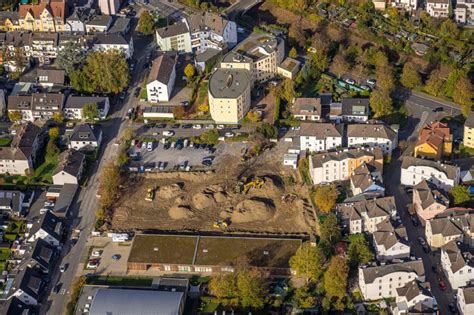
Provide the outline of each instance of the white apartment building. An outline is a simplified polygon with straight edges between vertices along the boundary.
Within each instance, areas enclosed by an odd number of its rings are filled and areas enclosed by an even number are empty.
[[[397,289],[405,286],[414,280],[425,282],[425,272],[422,261],[421,260],[408,261],[399,263],[383,264],[379,266],[374,263],[372,265],[359,267],[359,277],[358,281],[361,292],[365,300],[380,300],[386,298],[395,298],[398,294]]]
[[[85,119],[83,108],[88,104],[95,104],[97,108],[98,115],[97,119],[102,120],[107,117],[110,107],[110,101],[108,97],[104,96],[80,96],[70,95],[67,99],[63,109],[65,118],[75,120],[81,120]]]
[[[305,122],[301,124],[300,135],[300,150],[303,151],[316,152],[325,151],[342,147],[343,131],[343,125],[336,125],[328,123],[319,123]]]
[[[440,248],[452,241],[459,241],[468,244],[472,247],[474,247],[474,227],[473,214],[469,211],[465,209],[459,209],[459,212],[453,211],[450,214],[449,209],[441,215],[426,221],[425,230],[425,234],[428,244],[433,248]]]
[[[391,304],[392,315],[415,314],[422,312],[424,314],[436,314],[437,306],[437,301],[431,292],[431,288],[429,282],[424,283],[414,280],[405,285],[405,286],[397,289],[397,294],[394,303]]]
[[[237,26],[234,21],[230,21],[215,13],[209,12],[196,12],[187,19],[191,35],[191,45],[193,50],[199,53],[204,51],[210,48],[220,50],[228,48],[233,48],[237,43]]]
[[[69,140],[69,148],[71,149],[88,151],[92,151],[100,147],[102,139],[102,129],[100,125],[83,124],[79,124],[75,126],[75,127],[71,136]]]
[[[414,186],[418,184],[423,180],[426,180],[434,184],[439,188],[448,191],[457,184],[459,183],[460,177],[460,168],[456,166],[444,164],[438,162],[407,156],[403,157],[401,173],[401,184],[407,186]]]
[[[404,258],[408,258],[410,255],[410,246],[408,241],[406,229],[402,224],[400,219],[392,220],[388,218],[376,225],[376,230],[373,234],[373,243],[376,251],[377,261],[383,261]]]
[[[451,286],[454,290],[469,284],[470,281],[474,280],[474,252],[467,246],[458,241],[451,241],[442,247],[441,248],[441,265],[448,280]]]
[[[377,146],[381,148],[384,155],[391,155],[392,151],[397,148],[398,142],[398,134],[385,124],[348,124],[347,127],[347,143],[349,147],[353,147],[368,146],[372,147]]]
[[[162,51],[176,51],[180,53],[192,53],[191,38],[187,22],[184,19],[184,21],[176,23],[175,24],[160,28],[156,30],[156,38],[157,44]]]
[[[449,14],[449,10],[450,0],[427,0],[426,3],[426,10],[429,15],[436,18],[447,18]]]
[[[418,6],[418,1],[416,0],[394,0],[392,1],[391,2],[392,6],[403,9],[409,11],[416,11]]]
[[[124,55],[126,59],[130,59],[133,55],[134,51],[133,40],[132,36],[125,36],[121,34],[117,33],[111,34],[96,34],[94,38],[95,38],[93,46],[93,51],[104,51],[115,50],[120,52]]]
[[[321,120],[321,98],[295,98],[291,107],[291,112],[294,119],[310,121],[317,121]]]
[[[177,56],[175,52],[164,52],[153,61],[153,64],[148,77],[147,85],[146,85],[148,101],[152,103],[167,102],[170,100],[176,77],[176,68]]]
[[[465,287],[459,288],[457,292],[457,301],[458,309],[461,315],[467,315],[474,314],[474,286],[467,286]]]
[[[457,1],[456,2],[456,6],[454,10],[454,17],[457,23],[461,24],[472,25],[474,24],[474,2],[471,0],[459,0]]]

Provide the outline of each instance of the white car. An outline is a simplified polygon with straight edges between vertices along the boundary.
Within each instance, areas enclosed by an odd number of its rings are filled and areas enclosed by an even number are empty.
[[[141,149],[146,149],[147,145],[147,142],[145,141],[143,141],[141,147]]]
[[[193,125],[193,129],[200,129],[203,127],[199,124],[195,124],[197,125]]]
[[[225,137],[230,138],[230,137],[234,137],[234,133],[230,132],[226,132],[225,135]]]
[[[376,80],[374,79],[368,79],[366,82],[371,85],[375,85],[376,84]]]
[[[353,85],[355,84],[355,81],[352,79],[348,78],[344,80],[346,83]]]
[[[41,208],[40,210],[40,214],[43,214],[50,210],[51,209],[45,208]]]
[[[147,145],[147,151],[150,152],[153,150],[153,142],[148,142]]]
[[[55,204],[55,202],[50,200],[47,201],[43,204],[48,207],[53,207]]]
[[[169,130],[167,131],[163,131],[163,136],[169,137],[174,135],[175,134],[174,131]]]
[[[214,129],[214,125],[210,124],[208,125],[206,125],[205,129]]]
[[[241,27],[237,27],[237,32],[240,33],[245,33],[245,29]]]
[[[217,129],[221,129],[220,130],[225,128],[225,126],[221,124],[219,124],[218,126],[217,124]]]
[[[92,252],[91,256],[94,257],[100,257],[102,253],[102,251],[100,250],[96,250]]]

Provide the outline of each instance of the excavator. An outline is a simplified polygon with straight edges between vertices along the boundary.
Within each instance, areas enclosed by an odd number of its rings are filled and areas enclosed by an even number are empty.
[[[229,224],[227,222],[222,220],[217,220],[219,221],[214,221],[213,226],[213,228],[218,229],[225,229],[227,228]]]
[[[236,193],[246,193],[252,188],[258,189],[262,187],[265,183],[265,180],[262,178],[258,177],[254,177],[252,180],[248,181],[245,183],[241,181],[238,182],[235,189]]]
[[[147,201],[153,201],[155,196],[155,189],[153,187],[149,187],[147,190],[147,193],[145,199]]]

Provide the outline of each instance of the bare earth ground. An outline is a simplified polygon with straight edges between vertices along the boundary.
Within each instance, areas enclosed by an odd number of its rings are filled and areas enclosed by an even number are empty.
[[[227,220],[231,223],[225,232],[248,232],[286,234],[311,233],[314,229],[313,209],[308,197],[307,188],[299,183],[290,183],[288,179],[290,175],[297,179],[296,173],[289,169],[283,169],[281,159],[273,149],[248,162],[240,162],[240,156],[223,156],[215,171],[197,173],[189,172],[176,172],[136,174],[129,174],[125,180],[120,192],[120,197],[115,204],[111,226],[112,230],[196,231],[220,231],[212,226],[215,220]],[[240,194],[233,191],[238,179],[252,178],[254,175],[265,179],[265,185],[259,189],[250,189],[247,194]],[[154,201],[145,201],[146,190],[150,187],[156,188]],[[282,196],[293,193],[297,197],[291,201],[282,201]]]

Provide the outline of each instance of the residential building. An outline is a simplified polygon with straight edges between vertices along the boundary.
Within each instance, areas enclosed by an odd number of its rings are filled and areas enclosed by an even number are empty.
[[[40,137],[41,129],[32,123],[28,123],[21,126],[10,145],[10,147],[4,147],[0,148],[0,174],[24,175],[29,172],[33,172],[34,170],[33,166],[36,159],[37,152],[40,147]]]
[[[114,34],[115,33],[125,35],[129,33],[131,26],[131,18],[119,17],[115,17],[111,26],[108,31],[108,33]]]
[[[304,122],[301,124],[301,128],[299,132],[300,140],[300,150],[305,151],[316,152],[325,151],[342,147],[343,125],[336,125],[328,123],[320,123]]]
[[[46,284],[39,273],[35,270],[27,267],[19,271],[19,272],[14,279],[10,292],[14,292],[8,298],[17,298],[22,302],[27,305],[37,305],[40,299],[46,291]]]
[[[309,169],[310,175],[314,184],[329,183],[344,180],[348,180],[354,170],[364,163],[371,163],[382,172],[383,164],[383,155],[381,149],[377,147],[365,148],[345,149],[335,152],[319,153],[314,155],[309,158]]]
[[[86,22],[93,18],[96,14],[96,10],[90,7],[74,7],[73,12],[66,18],[65,31],[67,32],[85,34],[86,32]]]
[[[55,113],[62,113],[62,110],[65,98],[64,94],[59,93],[34,93],[30,95],[10,95],[8,98],[8,112],[19,111],[22,115],[22,121],[33,121],[37,119],[42,120],[47,120],[52,118]]]
[[[377,10],[384,11],[386,8],[386,1],[378,0],[372,0],[373,5],[374,3],[374,8]]]
[[[110,99],[106,96],[78,96],[72,95],[68,97],[64,106],[64,115],[66,119],[79,120],[87,119],[84,115],[83,108],[88,104],[95,104],[97,108],[98,115],[97,119],[102,120],[106,118],[108,114],[110,107]]]
[[[473,314],[474,312],[474,285],[469,285],[471,286],[462,287],[458,289],[457,294],[457,299],[456,299],[459,311],[461,315],[466,315]]]
[[[370,146],[371,147],[377,146],[381,148],[384,155],[391,155],[393,150],[398,146],[398,134],[385,124],[347,124],[347,138],[348,146],[351,147]]]
[[[216,64],[218,60],[222,55],[222,51],[220,50],[210,48],[200,53],[196,53],[195,56],[194,61],[196,69],[201,72],[207,70],[205,69],[210,69]]]
[[[16,297],[13,297],[9,299],[2,305],[0,305],[0,313],[7,315],[14,315],[26,313],[27,314],[35,314],[36,311],[37,313],[37,307],[34,305],[28,305],[24,303]]]
[[[338,204],[336,208],[337,215],[340,222],[346,232],[350,234],[363,233],[363,232],[374,233],[377,229],[377,225],[383,221],[395,216],[396,214],[396,206],[394,197],[385,197],[382,198],[366,200],[355,202]]]
[[[91,15],[87,21],[85,21],[85,26],[87,34],[89,34],[104,33],[108,31],[112,25],[113,20],[112,16],[106,15]]]
[[[430,124],[425,124],[421,129],[419,133],[418,140],[415,146],[414,151],[414,157],[424,157],[439,160],[443,157],[448,156],[452,153],[452,144],[453,140],[452,135],[448,126],[446,123],[438,122],[434,122]]]
[[[321,98],[295,98],[295,99],[291,108],[291,112],[294,119],[303,120],[317,121],[321,120],[322,113],[321,112]]]
[[[456,213],[448,214],[448,211],[441,215],[427,221],[425,227],[425,234],[428,244],[433,248],[440,248],[452,241],[459,241],[468,244],[472,247],[474,246],[474,216],[472,211],[467,210],[465,211],[460,211]]]
[[[18,215],[22,212],[23,208],[23,203],[25,196],[23,192],[15,190],[15,191],[4,190],[0,190],[0,212],[3,216],[6,214],[11,214]]]
[[[63,228],[64,228],[62,223],[51,211],[47,211],[36,221],[32,224],[26,237],[27,241],[32,243],[38,239],[42,239],[51,245],[56,246],[60,245]]]
[[[31,246],[27,254],[23,259],[21,263],[21,267],[25,267],[33,268],[41,274],[49,274],[55,266],[55,261],[58,255],[57,254],[55,247],[50,244],[44,240],[39,237]]]
[[[33,32],[32,34],[31,32],[30,51],[29,57],[30,56],[39,60],[40,64],[50,64],[52,59],[54,59],[57,57],[58,45],[58,41],[59,37],[57,33],[37,33]]]
[[[46,66],[42,67],[36,67],[30,70],[24,74],[20,77],[19,83],[32,83],[37,84],[45,88],[55,86],[64,86],[65,78],[65,72],[64,70]]]
[[[412,260],[404,262],[383,264],[379,266],[374,263],[373,265],[359,267],[359,287],[365,300],[379,300],[387,298],[395,298],[398,294],[397,289],[405,286],[413,280],[417,280],[423,282],[425,281],[425,272],[422,260]]]
[[[438,162],[412,157],[408,156],[404,156],[402,161],[401,176],[401,184],[407,186],[414,186],[420,183],[421,181],[426,180],[434,184],[439,188],[448,191],[457,184],[459,183],[460,177],[460,169],[458,166],[445,164]]]
[[[449,14],[449,12],[450,0],[427,0],[426,3],[426,10],[429,15],[436,18],[447,18]]]
[[[213,120],[217,123],[237,123],[244,118],[250,107],[251,99],[251,88],[252,84],[249,71],[244,69],[223,69],[221,68],[214,71],[209,80],[208,97],[210,113]]]
[[[400,219],[395,219],[387,218],[376,225],[375,232],[373,232],[373,243],[376,253],[377,261],[390,261],[394,259],[407,258],[410,256],[410,246],[408,241],[407,232]]]
[[[98,2],[99,8],[102,13],[102,14],[109,15],[116,15],[120,7],[120,1],[118,0],[99,0]]]
[[[416,11],[418,7],[418,3],[417,0],[393,0],[392,2],[391,0],[391,5],[397,8],[400,8],[409,11]]]
[[[99,148],[102,140],[102,129],[100,125],[84,124],[79,124],[75,126],[75,127],[69,141],[69,148],[71,149],[87,151],[93,151]]]
[[[301,62],[295,59],[288,57],[283,60],[283,62],[278,66],[277,71],[277,73],[283,77],[292,80],[294,80],[300,69]]]
[[[176,77],[176,72],[177,54],[174,52],[164,52],[154,60],[148,78],[146,88],[148,101],[152,103],[164,102],[168,102],[171,98],[172,93]]]
[[[38,4],[20,4],[18,12],[19,14],[19,29],[37,32],[59,32],[64,31],[66,8],[66,4],[64,0],[43,0]]]
[[[394,303],[391,304],[392,315],[415,314],[437,314],[437,301],[431,292],[431,288],[429,282],[422,282],[414,280],[402,287],[396,289],[397,293]]]
[[[143,271],[151,269],[158,270],[167,273],[192,273],[205,274],[225,272],[233,272],[235,268],[235,262],[240,259],[248,259],[249,266],[268,272],[272,275],[290,276],[289,259],[301,245],[302,241],[298,239],[243,237],[184,235],[171,235],[141,234],[134,237],[127,263],[129,271]]]
[[[414,210],[418,216],[421,220],[423,224],[427,221],[444,212],[449,206],[449,200],[448,196],[446,192],[437,188],[435,185],[428,181],[423,180],[413,187],[413,206]]]
[[[464,146],[470,148],[474,148],[474,111],[471,111],[464,124],[464,128],[463,143]]]
[[[329,119],[335,121],[338,123],[342,121],[347,122],[357,122],[359,123],[368,121],[370,113],[369,99],[365,98],[343,98],[341,103],[331,103],[330,108]]]
[[[474,25],[474,4],[472,1],[468,0],[458,0],[457,2],[456,0],[456,5],[454,11],[454,18],[458,24]]]
[[[269,35],[254,35],[249,37],[235,47],[232,51],[225,55],[220,64],[221,68],[246,69],[250,72],[252,83],[261,83],[271,79],[278,73],[278,66],[283,61],[285,48],[283,39]]]
[[[177,22],[177,23],[164,27],[156,29],[156,40],[158,45],[162,51],[176,51],[180,53],[192,53],[191,38],[188,26],[186,22]]]
[[[191,36],[191,46],[194,51],[198,52],[202,52],[208,49],[226,50],[228,48],[233,48],[237,43],[237,26],[235,22],[226,19],[218,14],[211,12],[196,12],[187,19]]]
[[[121,314],[125,315],[142,314],[165,314],[182,315],[184,311],[185,300],[186,296],[183,292],[172,291],[144,290],[128,289],[110,287],[106,288],[98,288],[94,295],[88,312],[90,315],[111,314]]]
[[[385,194],[385,188],[384,188],[382,175],[379,169],[378,169],[372,164],[363,163],[357,168],[353,171],[350,177],[350,186],[353,196],[357,196],[362,195],[368,198],[372,198],[383,197]]]
[[[0,11],[0,30],[6,32],[6,31],[10,31],[19,30],[20,28],[19,20],[19,16],[18,12],[8,11]]]
[[[441,265],[448,280],[453,290],[454,290],[467,285],[474,279],[474,252],[466,245],[458,241],[452,240],[441,247]]]
[[[124,36],[124,35],[118,33],[110,34],[101,33],[95,35],[94,38],[93,51],[106,51],[115,50],[120,52],[124,55],[126,59],[130,59],[134,53],[134,49],[132,36],[128,35]]]
[[[283,161],[283,165],[287,166],[291,166],[293,169],[297,169],[298,155],[299,154],[288,153],[286,154],[284,154]]]
[[[59,164],[53,172],[52,178],[54,185],[75,184],[79,184],[79,180],[81,179],[83,172],[86,159],[84,154],[78,151],[69,149],[61,153],[59,157]]]

